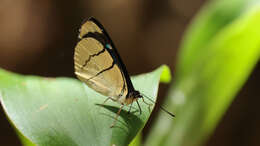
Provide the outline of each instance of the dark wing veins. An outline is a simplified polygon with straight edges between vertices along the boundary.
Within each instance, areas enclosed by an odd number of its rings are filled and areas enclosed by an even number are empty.
[[[90,55],[83,65],[82,65],[81,69],[83,69],[91,59],[93,57],[98,56],[103,53],[105,52],[105,48],[102,49],[102,50],[95,54]]]
[[[86,80],[90,80],[96,77],[104,72],[109,70],[113,68],[115,64],[115,61],[113,61],[112,65],[105,69],[97,73],[95,76],[91,77],[88,79]]]

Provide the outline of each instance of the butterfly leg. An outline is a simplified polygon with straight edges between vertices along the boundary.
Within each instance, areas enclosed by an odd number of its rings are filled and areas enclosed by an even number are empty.
[[[102,104],[103,107],[104,105],[110,98],[111,97],[109,97],[107,98],[106,99]]]
[[[140,113],[141,116],[142,112],[142,111],[138,101],[137,99],[136,102],[138,106]]]
[[[104,104],[110,99],[113,101],[117,101],[113,99],[114,98],[109,97],[107,98],[106,99],[102,104],[103,108],[104,106]]]
[[[131,109],[132,107],[133,101],[133,99],[129,109],[127,113],[130,114]]]
[[[145,98],[142,98],[143,102],[148,105],[149,112],[151,112],[150,106],[151,108],[152,104],[148,103],[143,99]]]
[[[124,105],[123,103],[120,107],[120,109],[119,109],[115,118],[114,121],[110,127],[111,128],[113,128],[117,121],[121,111],[124,106]]]

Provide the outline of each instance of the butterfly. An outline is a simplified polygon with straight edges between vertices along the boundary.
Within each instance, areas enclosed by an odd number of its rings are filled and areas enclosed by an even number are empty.
[[[139,91],[135,90],[129,75],[125,66],[114,44],[106,31],[100,22],[93,17],[91,17],[84,22],[80,29],[79,38],[80,40],[77,44],[75,48],[74,58],[75,68],[75,73],[78,78],[85,83],[91,88],[97,92],[107,97],[103,104],[110,99],[117,102],[121,104],[114,121],[111,126],[112,127],[114,126],[123,107],[126,105],[132,104],[135,100],[137,102],[141,114],[141,109],[137,99],[142,99],[146,104],[151,105],[145,102],[143,96]],[[170,115],[174,116],[173,114],[169,113]],[[130,111],[132,106],[130,106]],[[168,113],[164,108],[164,110]]]

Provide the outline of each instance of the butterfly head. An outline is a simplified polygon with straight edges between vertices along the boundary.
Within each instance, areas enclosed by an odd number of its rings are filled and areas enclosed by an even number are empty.
[[[139,98],[143,98],[143,96],[141,95],[139,91],[133,90],[135,91],[130,92],[127,97],[126,100],[126,104],[130,104],[135,101]]]

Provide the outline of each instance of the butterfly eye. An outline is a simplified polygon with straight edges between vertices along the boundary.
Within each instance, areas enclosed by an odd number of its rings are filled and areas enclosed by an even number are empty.
[[[112,46],[110,44],[106,44],[105,47],[109,49],[112,49]]]

